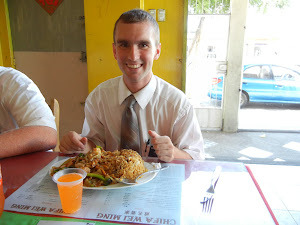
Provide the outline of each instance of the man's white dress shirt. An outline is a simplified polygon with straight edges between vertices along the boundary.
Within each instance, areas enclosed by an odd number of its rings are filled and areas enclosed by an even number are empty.
[[[139,121],[139,125],[141,141],[141,151],[145,150],[145,144],[150,137],[147,130],[152,130],[163,136],[169,136],[176,147],[189,153],[193,159],[205,159],[204,155],[203,140],[199,125],[192,106],[184,93],[175,87],[158,77],[153,75],[149,83],[141,90],[133,95],[139,104],[135,104],[135,110]],[[85,108],[85,119],[81,136],[89,138],[95,144],[101,146],[106,150],[112,151],[120,148],[121,123],[122,113],[125,106],[124,101],[131,93],[128,89],[123,81],[122,76],[120,76],[106,81],[97,86],[89,95],[86,101]]]

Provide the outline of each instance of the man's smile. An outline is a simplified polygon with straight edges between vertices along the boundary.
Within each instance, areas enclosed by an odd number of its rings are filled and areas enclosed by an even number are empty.
[[[127,67],[135,69],[139,68],[143,65],[141,64],[127,64]]]

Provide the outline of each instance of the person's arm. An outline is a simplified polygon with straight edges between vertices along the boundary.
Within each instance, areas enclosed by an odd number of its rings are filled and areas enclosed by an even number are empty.
[[[159,159],[166,162],[170,162],[174,159],[189,159],[204,160],[205,158],[203,140],[200,128],[197,120],[195,116],[192,106],[188,107],[187,108],[184,114],[181,114],[181,118],[177,120],[173,127],[172,136],[161,136],[161,134],[155,132],[150,130],[148,132],[151,137],[151,142]]]
[[[45,126],[28,126],[17,129],[11,130],[4,133],[0,134],[0,158],[3,158],[18,155],[39,151],[43,151],[51,149],[55,147],[57,142],[57,133],[55,129]]]

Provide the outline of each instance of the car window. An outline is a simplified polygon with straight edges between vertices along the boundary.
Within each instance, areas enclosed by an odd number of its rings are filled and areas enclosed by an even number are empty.
[[[269,66],[261,66],[261,75],[260,75],[262,79],[267,80],[273,79],[272,78],[270,73],[270,69]]]
[[[251,67],[250,67],[244,70],[243,77],[246,78],[254,78],[258,79],[259,77],[260,71],[260,67],[258,66],[253,66]]]
[[[246,69],[245,69],[243,74],[244,78],[248,78],[263,79],[272,79],[269,66],[261,65],[257,65],[259,66],[253,66]]]
[[[274,66],[272,68],[275,80],[292,81],[300,81],[300,75],[294,71],[290,69],[282,67]]]

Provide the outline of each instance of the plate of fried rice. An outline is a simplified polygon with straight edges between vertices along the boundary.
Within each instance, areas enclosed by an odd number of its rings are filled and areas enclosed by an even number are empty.
[[[69,168],[80,168],[86,171],[87,175],[83,182],[83,188],[86,189],[100,190],[113,189],[126,188],[139,185],[144,184],[152,180],[157,174],[156,172],[147,174],[138,179],[136,184],[128,185],[117,182],[117,179],[127,178],[134,179],[140,174],[160,167],[160,164],[156,163],[146,163],[136,151],[129,149],[110,151],[106,151],[101,148],[94,148],[92,151],[86,154],[79,154],[78,156],[65,159],[57,162],[51,166],[49,173],[51,176],[62,169]]]

